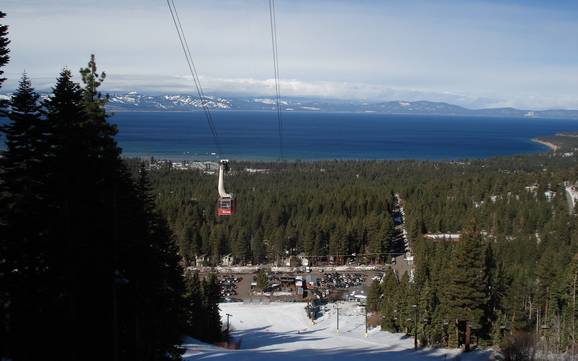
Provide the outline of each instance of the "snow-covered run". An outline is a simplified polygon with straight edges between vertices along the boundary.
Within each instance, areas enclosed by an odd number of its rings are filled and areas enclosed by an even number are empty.
[[[304,309],[305,303],[279,303],[261,304],[231,303],[221,304],[221,315],[231,314],[231,326],[233,336],[241,341],[241,350],[229,350],[191,340],[183,345],[188,349],[182,357],[186,360],[233,360],[237,361],[248,360],[252,361],[263,360],[288,361],[307,360],[323,361],[344,360],[367,361],[365,360],[420,361],[453,359],[463,361],[484,361],[490,359],[491,352],[473,352],[465,354],[458,350],[438,349],[422,349],[415,351],[413,347],[413,338],[382,331],[378,328],[370,329],[366,338],[364,310],[356,304],[342,302],[339,307],[340,333],[336,331],[336,311],[333,304],[327,306],[328,312],[313,324],[307,319]],[[222,322],[226,324],[226,316]]]

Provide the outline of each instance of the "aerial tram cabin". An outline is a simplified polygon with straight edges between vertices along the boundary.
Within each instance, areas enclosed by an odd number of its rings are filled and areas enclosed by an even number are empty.
[[[181,46],[198,94],[206,118],[214,139],[219,155],[222,154],[219,144],[218,138],[214,123],[209,109],[206,105],[204,99],[205,97],[191,54],[174,1],[167,1],[167,2],[178,37]],[[275,79],[277,118],[279,124],[280,152],[280,160],[283,160],[283,145],[282,130],[283,128],[281,116],[279,77],[279,69],[277,57],[277,32],[275,16],[275,9],[274,0],[269,0],[269,13],[273,51],[273,66],[275,75]],[[224,173],[229,170],[229,160],[220,160],[219,165],[219,171],[218,188],[219,198],[217,204],[217,216],[230,216],[236,214],[236,203],[234,195],[226,192],[224,186]]]
[[[219,169],[218,188],[219,197],[217,205],[217,216],[230,216],[236,214],[236,203],[234,195],[226,192],[224,186],[224,173],[229,171],[229,160],[221,160],[219,165]]]

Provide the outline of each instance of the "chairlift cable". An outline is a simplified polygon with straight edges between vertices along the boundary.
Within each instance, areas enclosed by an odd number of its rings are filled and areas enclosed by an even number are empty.
[[[206,103],[206,99],[190,50],[188,43],[186,39],[174,0],[166,0],[168,5],[175,28],[190,72],[204,113],[216,148],[218,157],[222,159],[223,154],[217,131],[214,122],[212,115]]]
[[[186,48],[192,71],[194,74],[194,81],[201,98],[201,104],[208,117],[208,122],[212,133],[216,140],[217,148],[219,151],[219,155],[223,154],[222,153],[218,136],[212,115],[209,109],[206,105],[206,97],[203,89],[201,85],[199,76],[194,63],[193,58],[191,54],[187,39],[186,39],[178,13],[174,4],[174,0],[170,0],[175,11],[175,16]]]
[[[281,115],[280,94],[279,74],[278,53],[277,28],[276,24],[275,7],[275,0],[269,0],[269,13],[273,60],[274,70],[275,92],[276,112],[278,123],[279,144],[280,154],[280,160],[283,160],[284,156],[283,131],[283,123]]]

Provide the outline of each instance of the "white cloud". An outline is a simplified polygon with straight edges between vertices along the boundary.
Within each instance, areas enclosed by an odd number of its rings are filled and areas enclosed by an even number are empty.
[[[549,109],[553,108],[574,109],[578,108],[578,96],[571,95],[565,96],[537,96],[529,94],[520,94],[503,98],[498,97],[492,94],[480,94],[462,93],[450,91],[439,91],[425,88],[401,87],[393,87],[381,84],[346,82],[318,81],[305,81],[294,79],[280,79],[282,97],[308,97],[375,102],[386,101],[415,101],[424,100],[445,102],[471,108],[512,107],[527,109]],[[112,93],[122,93],[132,91],[137,91],[152,94],[196,94],[196,90],[190,76],[126,75],[109,74],[103,86],[104,91]],[[244,96],[271,97],[275,95],[274,79],[236,78],[215,78],[202,76],[201,81],[205,93],[226,96]],[[42,91],[49,91],[54,83],[54,78],[36,78],[32,77],[33,84],[36,89]],[[16,78],[10,78],[5,84],[5,90],[11,90],[17,85]]]
[[[415,0],[410,2],[370,1],[287,0],[278,2],[279,55],[283,94],[287,96],[312,96],[377,100],[437,100],[471,107],[510,106],[529,108],[563,107],[578,108],[578,48],[574,45],[578,34],[578,13],[575,8],[537,7],[500,2],[474,0],[469,2]],[[75,70],[85,64],[90,53],[95,53],[100,67],[110,74],[107,85],[111,90],[144,90],[156,93],[192,93],[192,87],[183,75],[186,69],[168,12],[162,0],[6,0],[5,9],[10,30],[12,59],[5,72],[13,84],[23,70],[27,70],[39,88],[50,87],[63,65]],[[195,1],[177,0],[177,4],[196,64],[207,91],[259,95],[273,94],[271,54],[266,1],[201,0]]]

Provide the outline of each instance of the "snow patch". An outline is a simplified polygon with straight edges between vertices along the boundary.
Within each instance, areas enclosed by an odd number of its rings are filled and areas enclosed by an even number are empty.
[[[262,304],[240,303],[226,303],[220,305],[224,324],[226,324],[226,313],[230,314],[232,336],[241,342],[241,350],[227,350],[189,340],[182,345],[186,350],[184,360],[243,360],[256,361],[265,360],[288,361],[311,360],[322,361],[345,360],[368,361],[386,360],[397,361],[436,361],[455,358],[464,361],[476,361],[489,360],[492,353],[485,351],[463,354],[458,350],[424,348],[417,351],[413,349],[413,338],[404,335],[381,331],[379,327],[370,330],[365,335],[365,320],[364,309],[354,302],[350,303],[340,302],[339,321],[340,327],[339,334],[336,329],[337,312],[333,303],[324,307],[324,315],[312,324],[305,314],[305,303],[276,303]]]
[[[261,103],[267,105],[274,105],[276,104],[276,100],[275,99],[267,98],[258,98],[254,99],[254,102],[259,103]],[[283,105],[288,105],[288,102],[286,101],[280,100],[280,102],[279,103]]]

